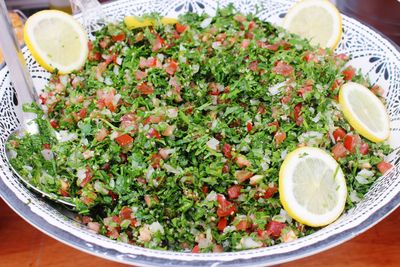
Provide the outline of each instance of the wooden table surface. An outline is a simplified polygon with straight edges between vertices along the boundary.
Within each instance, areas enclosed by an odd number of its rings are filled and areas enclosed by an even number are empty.
[[[33,267],[52,267],[81,266],[88,267],[92,266],[101,267],[106,266],[119,267],[124,265],[99,258],[79,251],[61,243],[56,240],[49,237],[33,227],[26,222],[15,213],[0,199],[0,234],[1,238],[0,247],[0,267],[22,267],[26,266]],[[359,236],[339,246],[319,254],[289,263],[280,265],[281,267],[314,266],[322,266],[326,267],[333,266],[359,267],[374,266],[400,266],[400,210],[399,208],[380,223]]]

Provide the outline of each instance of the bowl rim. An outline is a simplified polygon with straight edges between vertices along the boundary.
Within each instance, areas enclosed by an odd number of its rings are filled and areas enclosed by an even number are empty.
[[[92,243],[90,247],[84,246],[85,240],[53,225],[37,214],[31,211],[28,203],[23,203],[5,183],[0,178],[0,196],[9,207],[33,227],[64,244],[89,254],[109,260],[126,264],[134,264],[140,266],[163,266],[168,265],[203,266],[210,266],[216,264],[224,266],[262,266],[282,263],[310,256],[321,252],[343,243],[351,239],[374,226],[385,218],[400,206],[400,191],[389,201],[380,208],[371,214],[359,224],[335,234],[330,238],[321,240],[305,247],[299,248],[288,252],[276,253],[272,255],[256,256],[249,258],[235,259],[224,261],[198,259],[200,260],[191,260],[167,259],[164,257],[158,257],[136,254],[133,257],[123,252]],[[387,41],[396,51],[400,53],[400,46],[398,45],[379,30],[367,23],[362,22],[345,12],[340,13],[348,19],[353,20],[376,33],[383,39]],[[6,67],[6,62],[0,62],[0,71]],[[105,6],[113,3],[105,3]],[[24,43],[21,48],[25,47]]]

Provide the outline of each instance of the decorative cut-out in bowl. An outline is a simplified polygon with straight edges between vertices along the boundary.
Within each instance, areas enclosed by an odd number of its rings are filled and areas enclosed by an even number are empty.
[[[343,16],[344,33],[336,53],[352,54],[351,65],[361,69],[363,74],[368,76],[372,84],[378,84],[386,89],[385,95],[391,120],[391,135],[389,142],[395,151],[387,158],[395,167],[376,182],[361,202],[353,209],[341,216],[339,220],[315,233],[292,242],[269,247],[238,252],[220,253],[215,254],[209,253],[195,254],[153,250],[118,242],[93,233],[66,216],[66,210],[47,202],[27,189],[12,172],[7,163],[4,145],[7,138],[18,125],[15,112],[18,102],[11,84],[7,67],[0,68],[0,195],[16,212],[37,228],[60,241],[86,252],[116,261],[139,265],[150,265],[233,266],[266,265],[280,263],[313,254],[341,243],[364,231],[378,222],[400,204],[400,154],[399,150],[400,144],[400,53],[397,47],[373,30],[351,18]],[[261,1],[241,0],[235,1],[231,0],[215,1],[207,0],[133,1],[126,0],[105,4],[104,13],[111,20],[122,20],[125,15],[141,15],[145,13],[158,12],[165,16],[175,17],[186,12],[205,12],[213,15],[218,7],[233,3],[237,9],[244,13],[254,13],[262,19],[279,24],[289,7],[294,3],[290,0],[267,0]],[[25,47],[23,53],[27,61],[36,88],[43,88],[51,75],[36,63]]]

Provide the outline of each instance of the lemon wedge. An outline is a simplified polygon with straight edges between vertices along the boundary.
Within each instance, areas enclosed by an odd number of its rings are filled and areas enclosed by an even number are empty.
[[[340,13],[334,5],[327,0],[304,0],[297,3],[289,10],[284,19],[283,26],[286,29],[291,33],[298,35],[309,40],[312,45],[319,46],[326,48],[336,48],[342,36],[342,18]]]
[[[131,16],[127,16],[124,18],[124,22],[128,29],[140,28],[143,27],[152,26],[157,22],[153,19],[149,18],[143,18]],[[160,19],[160,22],[165,25],[168,24],[175,24],[179,21],[178,20],[174,18],[164,17]]]
[[[361,135],[373,142],[381,142],[385,140],[389,137],[390,133],[389,117],[385,107],[381,100],[370,90],[363,85],[353,82],[348,82],[342,86],[339,93],[339,103],[344,116],[351,126]]]
[[[344,210],[347,194],[347,189],[344,175],[338,163],[326,152],[318,148],[308,147],[303,147],[295,150],[287,155],[280,169],[279,176],[279,186],[280,200],[284,208],[290,216],[299,222],[308,226],[317,227],[327,225],[336,220]]]
[[[87,34],[81,25],[70,15],[61,11],[51,10],[45,10],[36,13],[27,19],[24,29],[24,40],[33,57],[42,67],[49,71],[54,71],[56,68],[62,75],[80,69],[84,64],[88,54],[88,39]]]

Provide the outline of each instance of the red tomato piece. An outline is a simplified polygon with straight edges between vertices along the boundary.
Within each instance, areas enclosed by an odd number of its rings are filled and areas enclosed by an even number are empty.
[[[242,230],[243,231],[247,230],[250,226],[251,225],[247,222],[249,221],[244,220],[242,221],[241,221],[236,225],[236,229],[240,231]]]
[[[272,70],[272,72],[285,76],[289,76],[294,72],[294,68],[288,64],[282,61],[278,61],[273,65],[275,65]]]
[[[359,136],[358,135],[354,135],[348,134],[344,137],[344,147],[349,151],[352,153],[356,152],[355,151],[355,148],[360,145],[361,140]]]
[[[301,115],[302,104],[300,103],[298,103],[294,108],[294,119],[296,123],[296,125],[301,126],[303,122],[303,119]]]
[[[197,245],[193,247],[192,252],[193,253],[200,253],[200,247]]]
[[[286,138],[286,134],[285,132],[281,132],[279,131],[275,133],[274,137],[276,144],[276,145],[280,145]]]
[[[127,134],[124,134],[119,136],[114,140],[121,146],[125,146],[133,142],[133,138]]]
[[[151,86],[146,83],[148,82],[144,82],[136,86],[137,90],[146,95],[148,95],[154,93],[154,88]]]
[[[165,69],[168,74],[173,75],[174,75],[174,74],[176,71],[178,67],[178,63],[173,60],[171,60],[168,64]]]
[[[144,79],[146,76],[147,78],[147,73],[143,71],[137,70],[135,74],[136,81],[137,79],[138,81]]]
[[[279,127],[279,122],[277,121],[273,121],[275,122],[271,122],[267,124],[267,126],[272,127],[274,127],[273,132],[274,133],[276,133],[278,131]]]
[[[337,128],[333,133],[334,140],[337,142],[343,140],[343,138],[344,138],[346,134],[345,130],[344,130],[341,128]]]
[[[203,195],[204,193],[206,195],[208,193],[209,189],[207,185],[204,185],[202,188]]]
[[[343,81],[339,80],[336,79],[333,84],[331,88],[333,90],[334,90],[339,87],[341,87],[339,86],[343,83],[341,82]]]
[[[51,119],[50,122],[50,126],[51,124],[52,128],[56,129],[59,128],[58,122],[54,119]]]
[[[369,145],[366,143],[365,142],[361,142],[360,147],[359,145],[359,150],[360,154],[364,155],[368,154],[369,150]]]
[[[150,128],[150,129],[147,135],[145,135],[149,138],[152,138],[161,139],[161,136],[159,132],[153,128]]]
[[[303,97],[308,93],[312,91],[313,87],[312,85],[306,85],[304,86],[298,90],[298,95]]]
[[[267,199],[272,197],[274,194],[278,192],[278,188],[275,186],[271,186],[273,187],[268,187],[268,189],[267,189],[262,197],[263,198]]]
[[[252,123],[251,122],[247,122],[246,125],[246,129],[248,133],[251,132],[251,131],[253,127]]]
[[[112,40],[115,42],[124,41],[126,37],[126,36],[124,32],[119,33],[121,34],[114,35],[112,36]]]
[[[344,61],[347,61],[349,58],[346,54],[342,53],[343,54],[339,54],[335,56],[337,58]]]
[[[356,73],[355,67],[354,69],[352,66],[347,67],[344,71],[343,69],[342,73],[344,76],[344,80],[348,81],[352,80]]]
[[[254,61],[250,62],[250,63],[248,68],[252,71],[258,71],[258,61]]]
[[[238,198],[240,194],[240,192],[243,187],[244,186],[238,185],[234,185],[232,186],[227,190],[229,198],[232,199]]]
[[[303,56],[303,60],[307,62],[307,63],[309,62],[313,62],[318,63],[319,61],[319,60],[314,53],[313,53],[309,51]]]
[[[181,34],[182,33],[187,29],[187,26],[185,25],[179,24],[181,23],[176,23],[175,26],[176,31]]]
[[[232,158],[231,150],[231,146],[229,144],[225,143],[222,148],[222,151],[225,157],[228,158]]]
[[[343,144],[344,143],[337,143],[336,145],[332,147],[332,149],[333,157],[337,160],[338,160],[347,156],[348,152],[348,151]]]
[[[248,48],[248,46],[249,46],[251,41],[248,39],[244,39],[241,44],[241,48],[245,48],[244,49]]]
[[[151,162],[151,166],[154,168],[160,168],[160,164],[162,157],[157,153],[152,155],[150,160]]]
[[[162,37],[157,34],[156,33],[156,38],[154,43],[152,47],[152,51],[155,52],[162,48],[162,47],[164,43],[164,41]]]
[[[124,207],[120,210],[119,215],[122,219],[131,219],[132,211],[132,209],[128,207],[124,206],[126,207]]]
[[[280,236],[281,234],[282,229],[286,226],[286,224],[281,222],[273,221],[271,221],[267,224],[266,229],[267,233],[271,236],[276,238]]]
[[[86,169],[85,176],[85,177],[82,181],[80,185],[82,187],[83,187],[92,179],[93,175],[91,170],[88,166]]]
[[[223,231],[227,225],[227,219],[224,217],[220,218],[220,219],[217,225],[217,228],[219,231]]]
[[[226,217],[232,215],[236,212],[236,207],[231,202],[227,201],[223,195],[217,195],[217,200],[219,204],[219,206],[217,210],[217,213],[218,217]]]
[[[379,96],[383,96],[384,95],[384,91],[379,85],[375,85],[370,89],[375,95]]]
[[[384,161],[381,161],[381,162],[377,164],[377,167],[379,171],[383,174],[384,174],[392,168],[393,166],[392,164]]]

